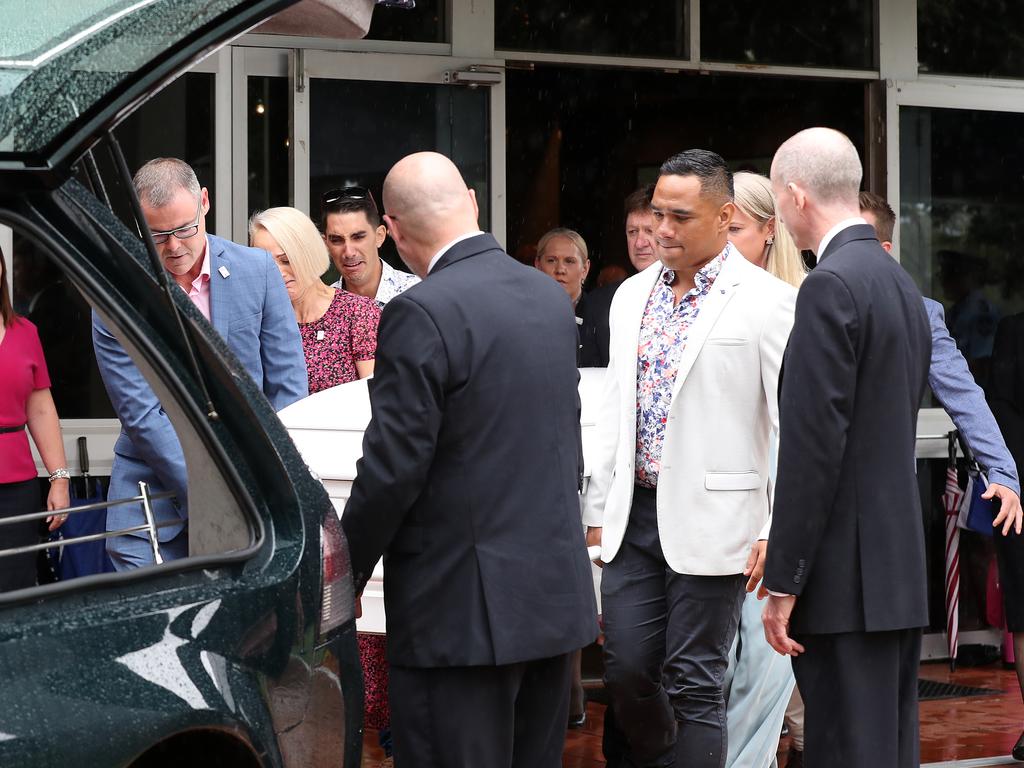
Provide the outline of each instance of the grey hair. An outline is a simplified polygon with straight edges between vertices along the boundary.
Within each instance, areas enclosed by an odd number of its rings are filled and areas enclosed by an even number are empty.
[[[840,202],[856,207],[863,171],[857,149],[847,136],[838,131],[826,128],[810,128],[796,134],[781,145],[775,155],[772,167],[773,180],[784,186],[790,183],[796,183],[802,186],[815,198],[824,203]]]
[[[133,185],[137,195],[142,202],[153,208],[161,208],[169,204],[177,191],[183,189],[198,199],[201,194],[201,188],[196,175],[191,166],[178,158],[155,158],[143,165],[136,173],[133,179]]]

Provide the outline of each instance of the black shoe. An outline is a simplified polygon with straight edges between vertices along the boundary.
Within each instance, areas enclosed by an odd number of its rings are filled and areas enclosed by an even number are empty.
[[[804,768],[803,751],[790,747],[790,748],[787,754],[786,764],[786,768]]]
[[[577,715],[570,714],[568,721],[568,729],[581,729],[586,725],[587,717],[585,709],[581,714]]]
[[[1012,749],[1012,756],[1015,760],[1024,761],[1024,733],[1023,731],[1020,737]]]

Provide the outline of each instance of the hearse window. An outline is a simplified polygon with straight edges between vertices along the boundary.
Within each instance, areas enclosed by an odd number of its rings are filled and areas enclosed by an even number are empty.
[[[49,483],[44,469],[40,470],[38,499],[32,509],[6,510],[0,522],[0,569],[16,563],[36,571],[38,585],[112,571],[112,564],[105,559],[106,541],[113,540],[118,562],[131,562],[132,556],[154,564],[153,541],[161,559],[239,553],[255,544],[259,525],[245,511],[221,468],[228,463],[209,432],[202,433],[204,420],[175,382],[185,365],[146,319],[153,310],[125,305],[125,316],[119,316],[114,307],[94,304],[83,295],[62,263],[24,231],[14,225],[13,252],[3,254],[6,273],[13,276],[13,309],[37,328],[59,417],[115,413],[106,391],[122,391],[113,399],[123,401],[135,382],[147,384],[153,393],[151,422],[166,425],[162,440],[142,448],[121,442],[113,460],[121,463],[120,482],[112,487],[94,475],[109,474],[109,469],[82,466],[91,439],[66,423],[62,436],[73,488],[67,522],[51,535],[44,522]],[[171,462],[180,444],[185,459],[186,493],[164,484],[166,465],[158,472],[146,471],[147,462],[137,458],[147,451]],[[92,309],[96,310],[109,334],[98,334],[105,351],[98,369],[92,330]],[[189,501],[187,527],[176,512],[184,495]],[[114,250],[119,242],[97,230],[91,234]],[[93,444],[93,455],[109,453],[112,446]],[[0,345],[0,353],[14,354],[14,345]],[[131,234],[121,231],[116,239],[126,243]],[[104,226],[121,227],[110,215]],[[145,344],[157,357],[142,353]],[[81,256],[73,252],[63,263]],[[11,439],[8,429],[0,438]],[[35,467],[44,466],[36,455]],[[83,436],[85,452],[78,449]],[[106,373],[106,387],[99,371]],[[94,476],[83,478],[84,469]],[[33,389],[44,380],[36,378]]]

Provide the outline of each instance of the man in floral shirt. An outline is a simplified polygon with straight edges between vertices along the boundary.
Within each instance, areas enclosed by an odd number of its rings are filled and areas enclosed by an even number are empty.
[[[753,590],[760,578],[769,512],[768,463],[770,433],[778,425],[777,388],[780,364],[793,319],[795,289],[749,263],[726,241],[733,212],[732,177],[722,157],[705,150],[687,150],[664,162],[652,200],[659,269],[651,268],[623,282],[612,303],[610,359],[584,514],[590,544],[600,543],[605,566],[602,582],[606,679],[619,725],[629,739],[628,765],[721,768],[725,762],[726,738],[723,684],[729,648],[735,635],[744,587]]]

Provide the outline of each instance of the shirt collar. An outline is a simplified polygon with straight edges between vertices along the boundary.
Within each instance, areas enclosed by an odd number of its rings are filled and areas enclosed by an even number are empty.
[[[715,257],[696,272],[694,277],[695,289],[702,292],[710,288],[719,274],[724,263],[734,249],[731,242],[727,242],[725,248]],[[675,271],[664,266],[660,279],[669,288],[675,279]]]
[[[199,289],[205,281],[208,283],[211,277],[212,268],[211,250],[208,235],[205,241],[205,249],[202,257],[203,261],[203,265],[200,272],[192,282],[193,289]]]
[[[865,219],[859,216],[842,220],[832,227],[824,236],[819,244],[816,255],[820,261],[827,247],[837,234],[848,227],[860,224],[867,224]]]
[[[445,245],[437,251],[428,264],[427,274],[429,274],[440,259],[448,250],[458,243],[462,241],[478,235],[485,234],[480,230],[466,233],[457,237]]]

